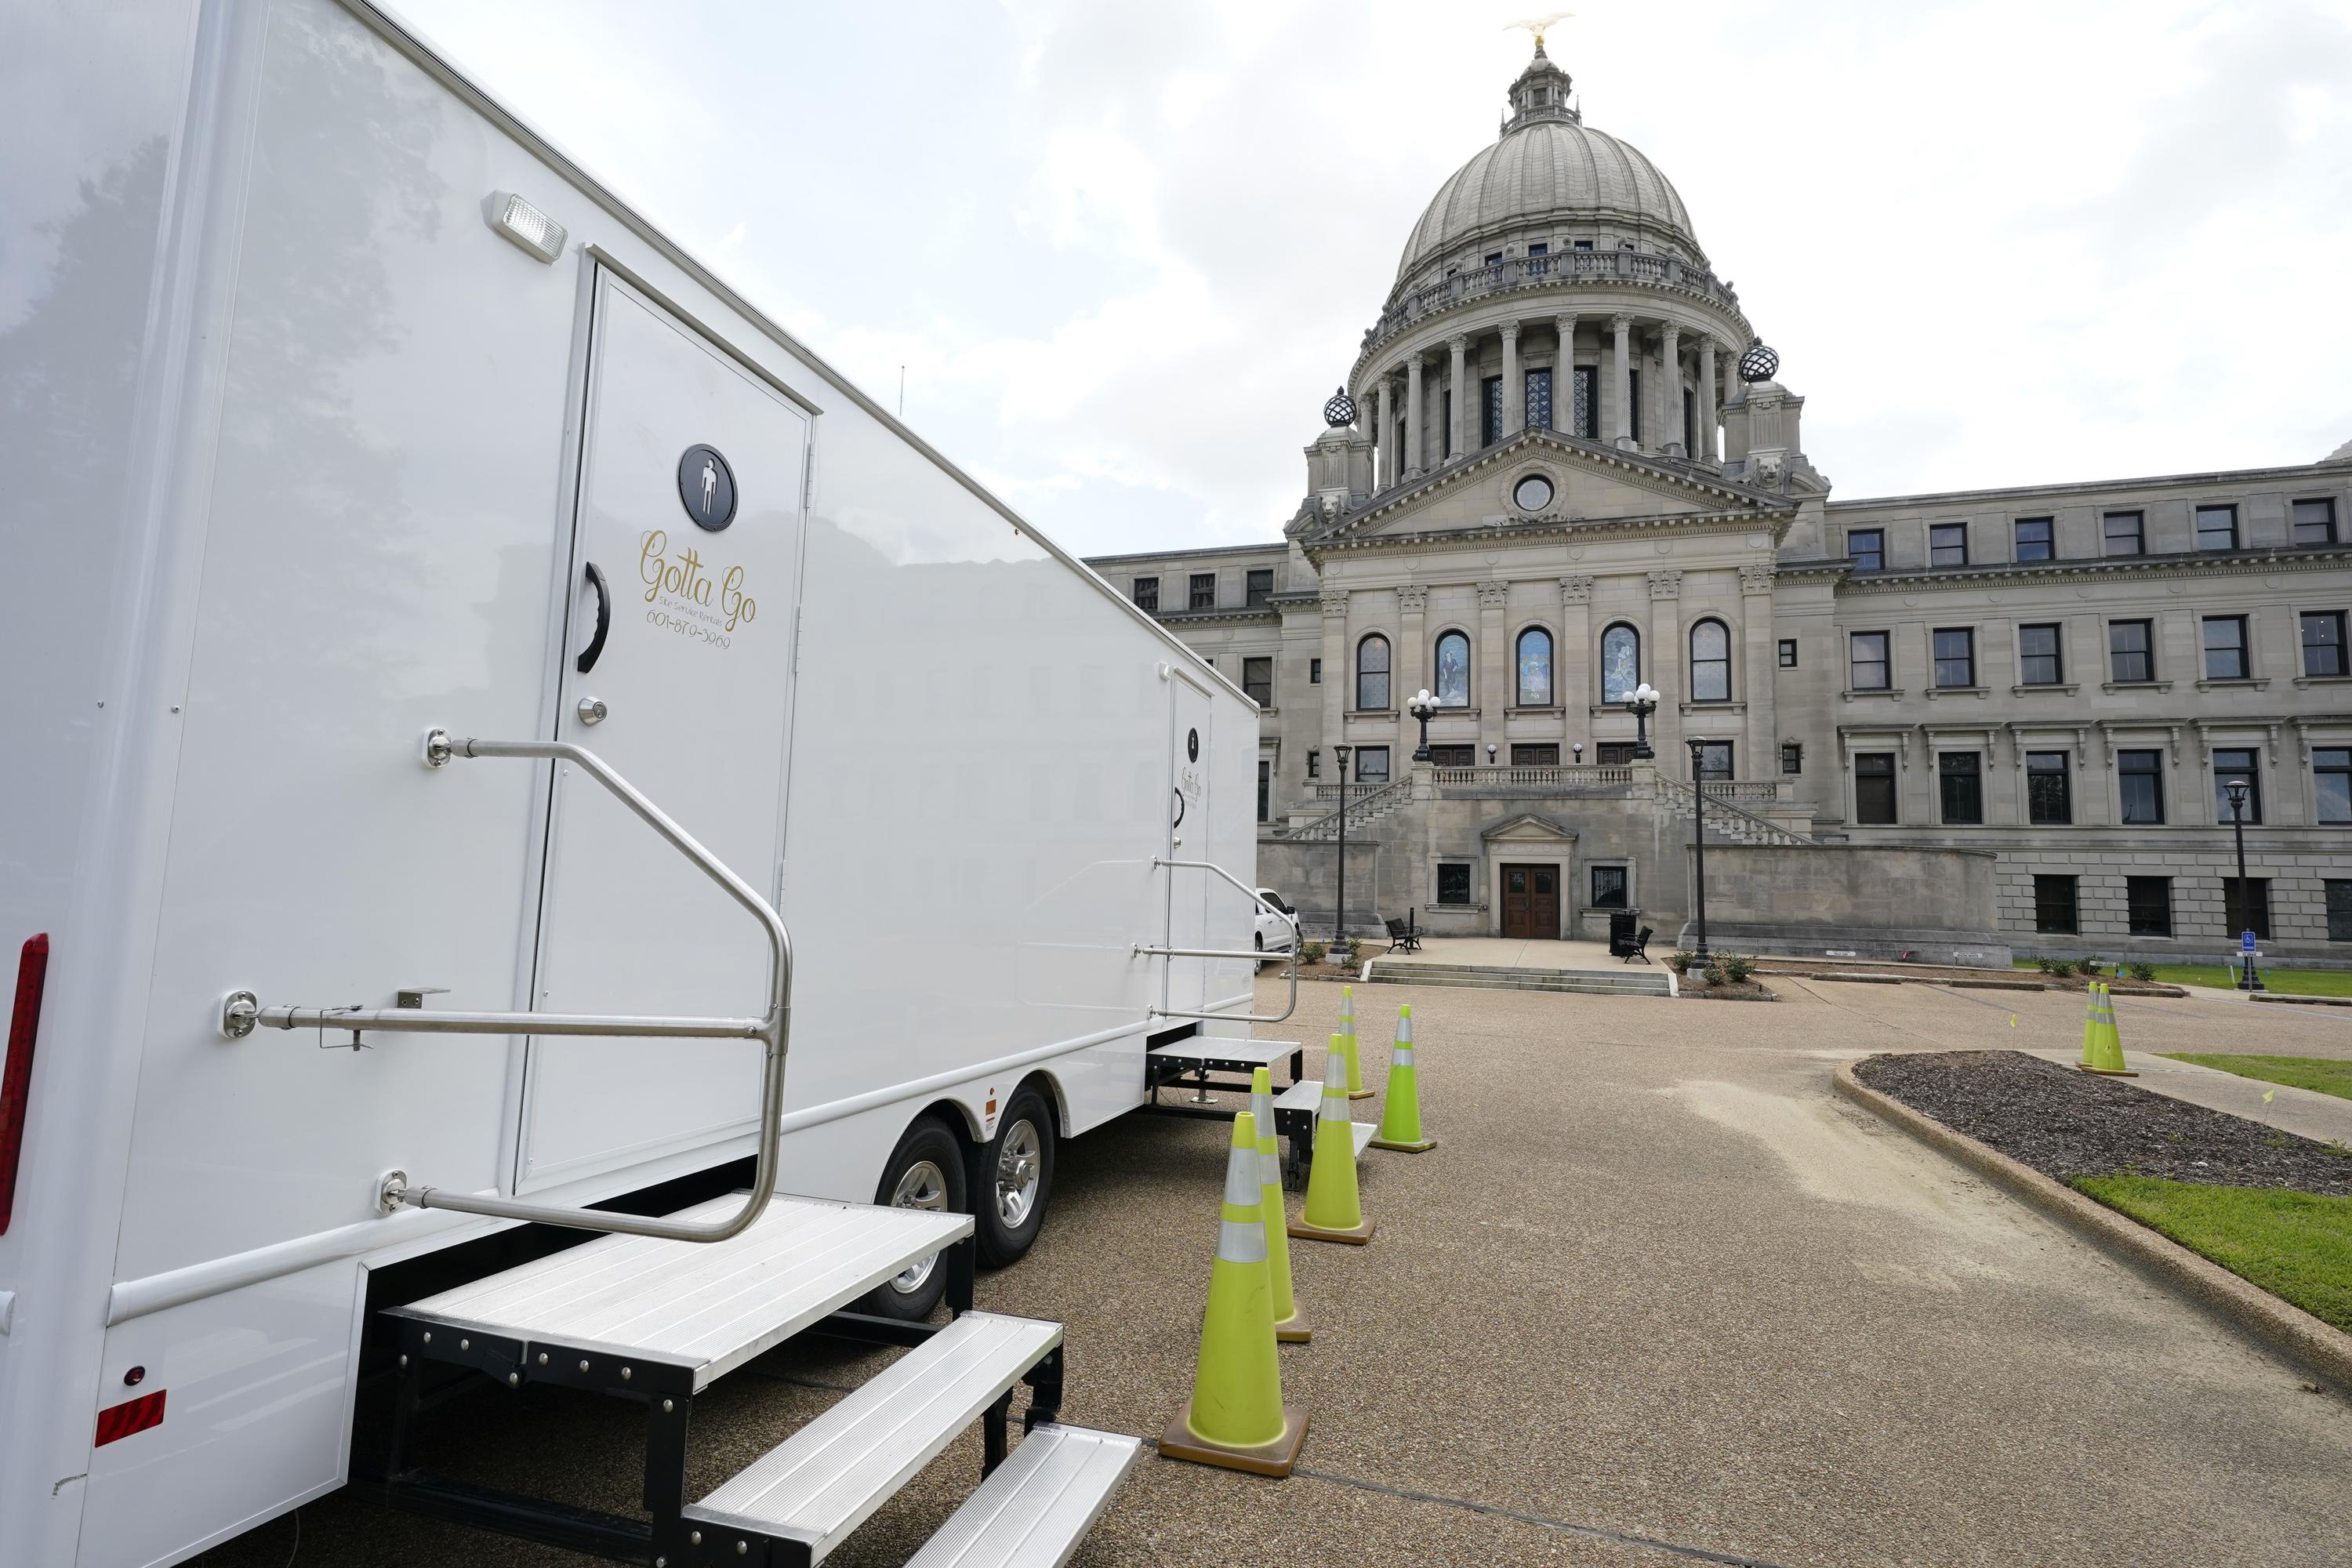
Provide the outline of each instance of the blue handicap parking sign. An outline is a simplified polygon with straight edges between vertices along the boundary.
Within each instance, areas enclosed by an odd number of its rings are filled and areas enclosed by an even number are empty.
[[[2255,933],[2252,930],[2242,931],[2241,942],[2241,950],[2242,954],[2252,955],[2257,952]]]

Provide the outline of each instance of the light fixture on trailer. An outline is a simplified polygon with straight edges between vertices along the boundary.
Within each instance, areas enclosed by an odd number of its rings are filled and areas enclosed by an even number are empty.
[[[541,262],[551,263],[559,259],[567,239],[567,230],[547,214],[518,195],[504,192],[493,192],[485,203],[485,215],[492,229]]]

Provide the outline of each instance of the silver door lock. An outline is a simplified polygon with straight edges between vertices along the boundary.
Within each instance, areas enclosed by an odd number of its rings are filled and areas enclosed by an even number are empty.
[[[582,723],[592,726],[601,722],[608,717],[609,709],[603,700],[593,697],[583,697],[579,701],[576,711]]]

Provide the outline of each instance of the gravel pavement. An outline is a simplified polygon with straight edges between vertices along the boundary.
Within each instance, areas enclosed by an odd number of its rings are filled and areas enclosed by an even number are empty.
[[[2352,1557],[2352,1405],[2191,1305],[1830,1092],[1832,1063],[1885,1050],[2063,1047],[2080,1038],[2080,996],[1771,979],[1781,1004],[1727,1007],[1677,1001],[1379,985],[1356,988],[1367,1082],[1382,1080],[1394,1005],[1412,1001],[1424,1108],[1436,1152],[1365,1155],[1363,1198],[1380,1230],[1368,1247],[1292,1244],[1315,1342],[1282,1350],[1286,1397],[1313,1413],[1298,1475],[1278,1483],[1146,1457],[1077,1564],[2322,1564]],[[1068,1323],[1068,1419],[1153,1436],[1189,1391],[1228,1133],[1212,1122],[1133,1117],[1066,1146],[1047,1232],[1024,1263],[981,1280],[980,1305]],[[441,1468],[617,1510],[633,1507],[639,1427],[619,1406],[530,1389],[458,1401],[426,1417]],[[817,1345],[725,1382],[695,1407],[696,1489],[730,1474],[892,1354]],[[303,1509],[295,1568],[574,1563],[568,1554],[377,1511],[340,1496]],[[2352,1057],[2352,1013],[2133,999],[2116,1009],[2132,1047]],[[976,1433],[933,1465],[828,1562],[849,1568],[903,1562],[977,1477]],[[197,1561],[215,1568],[287,1564],[296,1523],[285,1518]],[[1297,1018],[1267,1035],[1320,1042],[1337,1011],[1338,986],[1302,984]]]

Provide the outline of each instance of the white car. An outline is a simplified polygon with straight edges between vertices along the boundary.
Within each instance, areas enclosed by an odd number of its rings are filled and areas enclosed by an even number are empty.
[[[1259,888],[1256,894],[1268,908],[1259,908],[1255,917],[1255,946],[1259,952],[1281,952],[1289,951],[1297,940],[1297,920],[1296,911],[1274,889]]]

